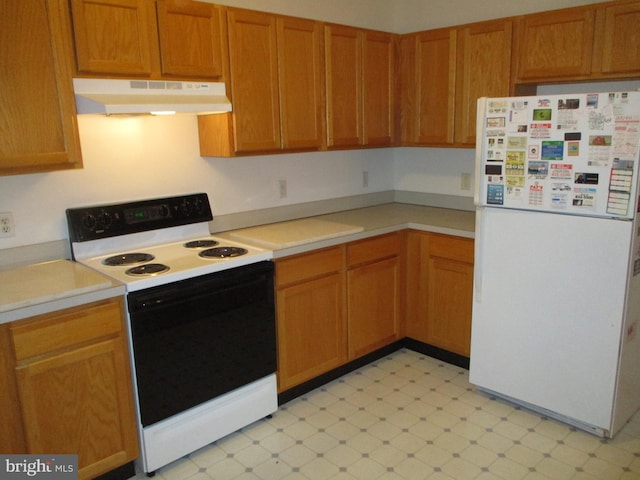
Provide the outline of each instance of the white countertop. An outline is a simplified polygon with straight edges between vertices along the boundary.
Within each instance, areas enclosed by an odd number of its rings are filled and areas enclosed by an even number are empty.
[[[124,295],[125,290],[124,286],[92,270],[77,263],[67,260],[58,260],[49,262],[35,264],[3,271],[0,271],[0,323],[4,323],[55,311],[120,295]]]
[[[475,212],[434,207],[397,203],[390,203],[381,205],[350,210],[323,215],[229,231],[216,235],[233,240],[240,240],[262,246],[266,246],[274,251],[274,258],[281,257],[408,228],[470,238],[474,238],[475,224]]]

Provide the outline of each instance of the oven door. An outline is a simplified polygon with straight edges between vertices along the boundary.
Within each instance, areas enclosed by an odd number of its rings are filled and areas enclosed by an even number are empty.
[[[265,261],[131,293],[127,296],[133,341],[133,352],[142,426],[150,425],[268,375],[276,371],[276,349],[273,274],[273,262]]]

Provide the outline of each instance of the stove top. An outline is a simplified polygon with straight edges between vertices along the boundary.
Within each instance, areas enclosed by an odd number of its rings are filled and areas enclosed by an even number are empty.
[[[182,239],[174,242],[151,245],[131,253],[123,252],[114,255],[114,253],[76,258],[77,261],[117,280],[126,284],[128,291],[134,291],[240,266],[264,260],[270,260],[273,256],[272,251],[235,242],[231,242],[211,236],[190,239]],[[110,265],[106,261],[111,258],[121,259],[133,254],[137,257],[141,252],[150,260],[140,263],[122,263],[115,265]],[[184,247],[186,242],[201,242],[205,247]],[[216,247],[207,247],[212,242],[217,242]],[[214,250],[220,250],[220,256],[215,256]]]
[[[262,248],[216,237],[210,235],[208,221],[213,219],[206,194],[182,196],[117,204],[85,207],[67,210],[67,215],[73,256],[76,261],[125,284],[128,291],[135,291],[270,259],[274,252]]]

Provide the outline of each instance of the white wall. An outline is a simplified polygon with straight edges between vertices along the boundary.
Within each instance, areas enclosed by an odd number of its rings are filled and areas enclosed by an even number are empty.
[[[65,212],[68,207],[174,195],[201,191],[208,193],[216,215],[393,189],[393,149],[360,150],[325,153],[310,153],[234,158],[204,158],[199,155],[196,116],[150,117],[107,117],[90,115],[79,117],[79,127],[85,168],[78,170],[6,177],[0,177],[0,211],[12,211],[16,224],[16,237],[0,238],[0,249],[28,245],[67,238]],[[282,178],[287,180],[287,197],[282,200],[279,195],[279,182]],[[362,188],[362,170],[369,171],[369,187]]]

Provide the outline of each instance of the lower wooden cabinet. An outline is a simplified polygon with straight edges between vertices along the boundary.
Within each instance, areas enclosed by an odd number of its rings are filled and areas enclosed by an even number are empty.
[[[289,257],[276,261],[277,340],[278,344],[278,390],[284,391],[344,364],[347,359],[346,326],[345,320],[344,295],[345,288],[344,269],[345,247],[341,245],[300,255]]]
[[[347,244],[347,307],[349,360],[354,359],[394,342],[400,337],[401,291],[401,259],[402,245],[400,233],[394,233]]]
[[[349,361],[394,342],[400,338],[402,262],[402,233],[398,232],[276,260],[276,283],[279,392],[284,391],[345,364]]]
[[[409,230],[382,235],[276,260],[276,283],[279,392],[285,391],[403,338],[408,337],[468,357],[470,348],[471,306],[473,279],[473,239]]]
[[[472,307],[474,243],[472,239],[418,231],[409,231],[407,245],[407,288],[406,333],[408,337],[464,356],[469,358]]]
[[[19,415],[12,420],[19,439],[18,443],[0,446],[0,450],[35,454],[58,453],[78,454],[78,475],[80,479],[93,478],[134,460],[138,455],[138,448],[128,348],[125,331],[122,299],[115,298],[3,325],[3,339],[11,345],[11,350],[3,355],[3,370],[7,373],[13,372],[9,384],[18,394],[11,394],[1,402],[10,401],[9,409]]]

